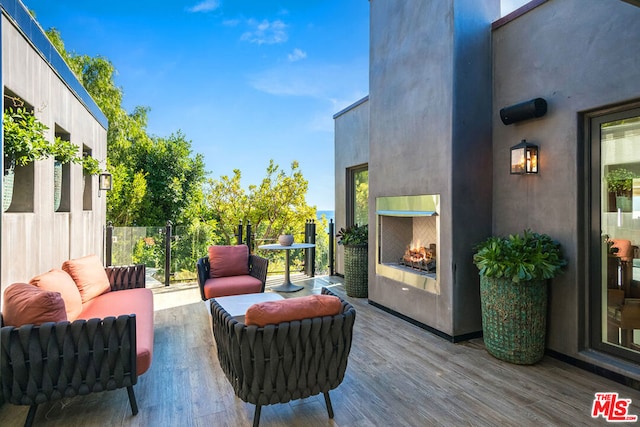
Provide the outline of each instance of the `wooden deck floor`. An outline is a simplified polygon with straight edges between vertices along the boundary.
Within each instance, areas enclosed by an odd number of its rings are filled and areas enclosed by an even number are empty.
[[[612,391],[632,400],[630,414],[640,414],[640,392],[549,357],[534,366],[518,366],[499,361],[486,353],[481,339],[453,344],[368,304],[366,299],[349,298],[357,310],[354,338],[345,380],[331,395],[336,418],[329,421],[321,395],[285,404],[262,407],[262,427],[319,426],[482,426],[608,425],[604,418],[592,419],[590,414],[594,393]],[[218,363],[207,310],[195,286],[172,286],[155,289],[156,321],[155,345],[152,366],[134,388],[140,410],[138,416],[131,416],[125,389],[68,399],[39,407],[35,426],[251,426],[254,407],[236,398]],[[5,404],[0,410],[0,425],[4,427],[22,426],[28,408]],[[328,286],[344,296],[343,288],[338,278],[321,277],[304,281],[305,289],[291,296],[319,293],[321,286]],[[279,278],[270,280],[267,287],[278,284]]]

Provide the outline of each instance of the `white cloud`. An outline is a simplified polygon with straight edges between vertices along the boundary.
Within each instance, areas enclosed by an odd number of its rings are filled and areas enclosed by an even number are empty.
[[[286,42],[288,39],[288,35],[286,31],[287,25],[281,20],[270,21],[266,20],[259,22],[251,18],[248,23],[252,30],[246,32],[241,36],[241,40],[261,45],[264,44],[276,44]]]
[[[288,96],[309,97],[323,100],[332,104],[337,109],[334,113],[356,101],[365,94],[354,92],[354,88],[367,87],[368,65],[367,58],[360,58],[346,64],[330,64],[290,63],[275,67],[249,77],[249,84],[255,89],[276,96]]]
[[[305,52],[300,49],[296,48],[289,54],[288,55],[288,59],[290,62],[294,62],[298,61],[307,57],[307,56],[306,52]]]
[[[194,13],[203,12],[209,12],[215,10],[219,8],[220,4],[219,0],[203,0],[193,6],[188,8],[187,7],[187,11]]]
[[[227,19],[223,21],[223,25],[230,27],[235,27],[239,25],[241,21],[238,19]]]

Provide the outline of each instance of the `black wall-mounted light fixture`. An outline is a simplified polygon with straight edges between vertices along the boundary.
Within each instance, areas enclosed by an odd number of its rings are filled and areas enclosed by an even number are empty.
[[[107,172],[104,172],[99,174],[99,190],[104,191],[110,191],[112,188],[112,174],[111,174]]]
[[[500,109],[500,115],[502,122],[506,125],[533,118],[543,117],[547,111],[547,104],[544,98],[537,98]]]
[[[539,149],[537,145],[531,144],[524,140],[522,142],[512,147],[511,148],[511,164],[510,173],[519,175],[526,174],[537,174],[539,166],[538,160],[539,154]]]

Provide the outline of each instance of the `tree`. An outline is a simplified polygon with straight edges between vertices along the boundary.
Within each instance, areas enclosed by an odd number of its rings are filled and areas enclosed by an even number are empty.
[[[181,225],[190,223],[199,216],[199,210],[202,200],[202,184],[205,178],[205,168],[202,154],[191,155],[191,142],[187,140],[182,132],[178,131],[166,138],[153,138],[151,145],[147,147],[138,146],[132,160],[136,170],[144,171],[147,187],[137,221],[138,225],[154,225],[163,224],[168,220]]]
[[[117,226],[136,225],[161,225],[170,219],[176,224],[186,224],[201,214],[203,200],[201,188],[205,178],[204,163],[201,154],[191,154],[191,143],[181,131],[166,137],[151,137],[146,130],[149,107],[136,106],[130,115],[122,106],[122,89],[114,84],[115,68],[109,60],[100,56],[92,57],[68,52],[58,31],[54,27],[46,32],[52,43],[106,116],[109,124],[107,135],[107,168],[113,175],[113,189],[107,194],[107,219]]]
[[[271,160],[266,170],[266,176],[259,185],[249,185],[247,192],[241,186],[241,172],[236,169],[232,177],[224,176],[217,180],[211,178],[208,182],[208,188],[205,192],[206,208],[209,212],[210,216],[218,221],[218,231],[227,245],[231,243],[238,224],[242,221],[246,224],[249,220],[258,241],[265,242],[271,242],[276,240],[279,235],[290,230],[294,233],[303,233],[305,221],[311,218],[315,218],[316,208],[306,205],[306,194],[308,187],[308,182],[300,171],[298,162],[294,161],[291,165],[291,170],[288,174]]]
[[[218,244],[235,244],[234,237],[238,224],[251,222],[256,244],[271,243],[275,242],[278,236],[286,232],[294,234],[297,242],[302,242],[306,221],[316,217],[316,208],[307,205],[306,196],[308,181],[304,178],[296,160],[291,165],[291,169],[288,174],[270,159],[265,177],[259,185],[249,185],[246,192],[241,185],[241,172],[236,169],[232,177],[223,176],[219,179],[210,179],[205,190],[205,203],[208,216],[217,220]],[[279,251],[270,251],[265,254],[271,261],[271,271],[282,271],[284,267],[284,254]],[[292,263],[300,263],[304,254],[300,251],[292,254]],[[326,243],[321,239],[320,245]],[[323,225],[327,224],[325,219]]]
[[[235,243],[233,239],[238,225],[241,221],[248,219],[248,198],[244,190],[241,185],[241,170],[234,169],[232,178],[224,175],[217,179],[210,179],[207,181],[208,191],[205,189],[205,202],[206,208],[209,212],[208,217],[217,220],[217,231],[219,239],[214,243],[227,245]]]

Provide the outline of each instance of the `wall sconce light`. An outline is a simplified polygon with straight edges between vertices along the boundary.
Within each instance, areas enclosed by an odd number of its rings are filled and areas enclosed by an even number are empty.
[[[111,174],[107,172],[104,172],[99,174],[99,190],[106,191],[110,191],[112,188],[112,174]]]
[[[512,147],[511,148],[511,165],[510,174],[538,174],[538,163],[539,149],[537,145],[531,144],[524,140],[522,142]]]

